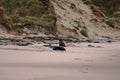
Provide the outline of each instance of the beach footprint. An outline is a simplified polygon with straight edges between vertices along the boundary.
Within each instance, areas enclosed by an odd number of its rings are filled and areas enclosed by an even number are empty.
[[[88,67],[84,67],[84,68],[79,70],[79,72],[83,73],[84,74],[88,74],[89,70],[89,68]]]
[[[79,58],[74,58],[74,60],[82,60]]]

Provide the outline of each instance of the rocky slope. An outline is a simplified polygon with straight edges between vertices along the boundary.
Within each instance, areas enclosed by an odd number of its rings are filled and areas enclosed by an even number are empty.
[[[109,16],[103,11],[102,11],[101,7],[94,2],[94,0],[90,1],[92,0],[29,0],[31,1],[24,0],[18,1],[20,0],[16,0],[12,2],[11,1],[13,0],[1,0],[0,2],[0,6],[6,10],[6,12],[3,14],[5,15],[9,17],[3,19],[7,21],[3,23],[7,23],[7,29],[9,28],[11,29],[5,32],[9,32],[11,32],[18,35],[25,34],[29,35],[30,34],[37,34],[41,33],[46,34],[51,34],[55,36],[62,37],[71,37],[80,39],[81,38],[87,38],[94,39],[98,38],[119,37],[120,31],[120,22],[119,24],[120,18],[118,17],[119,15],[117,11],[116,15],[117,13],[118,16],[114,18],[109,18]],[[1,20],[0,24],[2,28],[6,26],[2,24],[2,18],[0,20]],[[8,1],[8,3],[4,4],[2,4],[6,2],[4,1]],[[5,11],[2,9],[1,9],[0,8],[1,12]],[[14,5],[11,5],[11,3],[13,4],[14,2]],[[10,24],[12,24],[11,26],[10,28]],[[1,30],[2,31],[4,32],[5,31]],[[2,14],[4,13],[0,13],[1,14]],[[4,16],[2,16],[0,15],[2,17]]]
[[[89,0],[82,0],[84,1],[80,0],[53,0],[52,2],[55,8],[56,17],[57,17],[58,34],[60,34],[62,36],[68,36],[81,37],[85,36],[83,37],[95,38],[101,36],[119,36],[119,32],[118,29],[119,25],[114,22],[107,17],[104,13]]]
[[[99,9],[107,15],[110,19],[118,24],[118,27],[116,28],[120,28],[120,0],[106,0],[108,1],[104,0],[92,0],[93,4],[94,4],[99,7]]]

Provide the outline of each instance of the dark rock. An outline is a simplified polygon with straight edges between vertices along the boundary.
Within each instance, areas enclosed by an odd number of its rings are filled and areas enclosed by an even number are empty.
[[[100,41],[93,41],[93,43],[100,43]]]
[[[90,45],[89,43],[88,47],[96,47],[94,45]]]
[[[84,41],[87,42],[92,43],[92,40],[88,40]]]
[[[45,47],[50,47],[50,45],[42,45]]]
[[[110,43],[113,41],[109,40],[106,42]]]
[[[31,43],[18,43],[15,45],[22,46],[27,46],[33,44]]]

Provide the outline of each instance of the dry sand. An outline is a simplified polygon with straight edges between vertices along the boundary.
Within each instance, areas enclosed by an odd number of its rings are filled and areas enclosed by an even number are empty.
[[[84,43],[74,44],[76,43],[67,44],[70,46],[66,47],[67,51],[64,52],[60,51],[53,51],[49,48],[41,46],[44,44],[36,44],[29,46],[25,47],[13,46],[12,45],[6,46],[0,46],[0,80],[120,80],[120,42],[116,42],[112,43]],[[91,44],[95,46],[96,47],[89,47],[86,45]],[[97,46],[102,46],[98,48]]]

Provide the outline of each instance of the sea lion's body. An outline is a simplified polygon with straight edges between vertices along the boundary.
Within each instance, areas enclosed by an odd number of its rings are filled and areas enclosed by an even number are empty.
[[[54,50],[65,51],[67,50],[63,47],[61,46],[53,46],[50,44],[49,43],[49,47],[53,49]]]
[[[55,50],[66,51],[66,49],[64,47],[56,46],[52,48],[54,49],[52,50]]]

